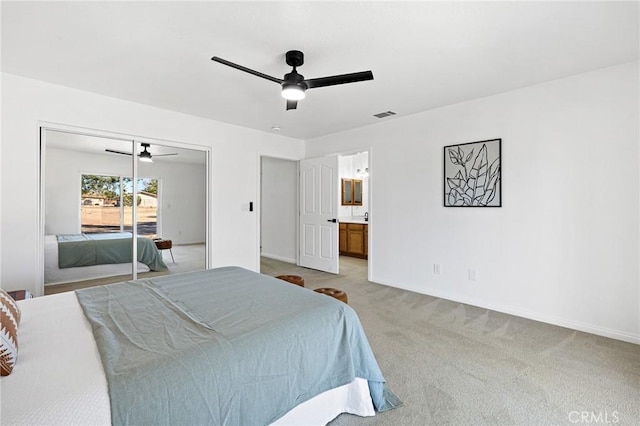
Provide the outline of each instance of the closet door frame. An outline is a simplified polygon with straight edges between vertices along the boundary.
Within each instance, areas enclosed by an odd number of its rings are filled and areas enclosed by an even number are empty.
[[[131,169],[133,182],[137,182],[138,176],[138,162],[135,153],[140,143],[149,143],[153,145],[157,145],[201,151],[205,154],[205,250],[205,269],[211,266],[209,237],[210,233],[210,154],[210,148],[199,145],[178,142],[123,134],[114,132],[91,129],[57,123],[38,122],[39,132],[39,192],[38,243],[37,268],[39,274],[40,294],[44,295],[44,247],[46,196],[45,192],[46,148],[46,131],[54,131],[93,137],[99,137],[131,143],[132,161]],[[133,238],[132,279],[137,279],[137,238]],[[137,236],[137,206],[135,202],[132,211],[132,234]],[[133,184],[133,200],[137,198],[137,185]]]

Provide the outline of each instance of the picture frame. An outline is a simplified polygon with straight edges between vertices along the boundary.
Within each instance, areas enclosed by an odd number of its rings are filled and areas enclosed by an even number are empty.
[[[502,194],[501,187],[502,179],[501,146],[502,138],[444,146],[444,166],[443,170],[444,178],[443,199],[444,207],[502,207]]]

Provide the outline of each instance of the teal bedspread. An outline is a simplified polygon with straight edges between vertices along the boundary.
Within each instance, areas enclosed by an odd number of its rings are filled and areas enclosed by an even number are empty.
[[[101,233],[99,234],[65,234],[57,235],[58,245],[58,265],[61,269],[66,268],[107,264],[130,263],[132,258],[132,233]],[[153,271],[164,271],[168,269],[162,257],[153,240],[143,237],[137,237],[137,245],[138,261],[145,264]]]
[[[226,267],[210,270],[159,277],[85,289],[76,291],[78,299],[92,326],[108,382],[113,425],[264,425],[272,423],[297,405],[329,389],[349,383],[357,376],[368,380],[373,403],[377,411],[386,411],[402,403],[388,390],[355,311],[346,304],[307,289],[237,267]]]

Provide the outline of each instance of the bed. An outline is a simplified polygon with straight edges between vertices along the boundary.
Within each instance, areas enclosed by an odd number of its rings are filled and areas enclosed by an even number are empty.
[[[44,258],[45,262],[44,279],[45,285],[67,283],[120,275],[132,274],[131,252],[131,243],[132,233],[124,233],[46,235],[44,245]],[[137,269],[139,273],[155,270],[165,271],[167,268],[162,259],[162,255],[157,249],[153,240],[143,237],[138,237],[138,256]],[[63,243],[65,247],[70,248],[67,252],[69,256],[61,262],[61,253],[59,249],[59,238],[67,241]],[[86,250],[88,245],[90,250]]]
[[[344,411],[367,417],[402,404],[388,389],[355,312],[348,306],[334,299],[282,281],[236,267],[209,270],[133,281],[21,301],[22,319],[18,330],[19,348],[18,361],[11,375],[2,378],[0,424],[36,424],[61,425],[83,424],[325,424]],[[152,338],[148,331],[155,328],[161,338]]]

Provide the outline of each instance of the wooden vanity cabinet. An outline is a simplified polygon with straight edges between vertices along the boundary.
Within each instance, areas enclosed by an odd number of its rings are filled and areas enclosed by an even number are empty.
[[[348,251],[347,246],[347,223],[339,223],[339,252],[340,254],[344,254]]]
[[[339,223],[339,250],[341,255],[357,257],[366,259],[368,256],[368,224],[344,223]]]

